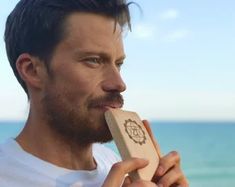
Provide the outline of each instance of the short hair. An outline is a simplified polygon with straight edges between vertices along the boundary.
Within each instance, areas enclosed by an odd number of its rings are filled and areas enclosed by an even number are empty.
[[[122,28],[127,25],[129,29],[131,29],[130,18],[129,5],[134,2],[126,2],[126,0],[20,0],[14,9],[7,18],[4,38],[5,42],[8,59],[16,77],[28,96],[28,91],[25,83],[21,78],[16,68],[16,62],[18,57],[23,53],[29,53],[29,54],[37,57],[44,62],[46,67],[48,68],[48,64],[58,43],[63,40],[65,33],[64,25],[66,22],[66,18],[73,13],[78,12],[82,12],[93,13],[109,17],[114,19],[116,23],[119,23]]]

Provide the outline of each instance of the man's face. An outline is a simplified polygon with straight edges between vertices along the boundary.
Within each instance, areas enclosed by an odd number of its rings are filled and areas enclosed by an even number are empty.
[[[45,79],[45,85],[43,89],[43,98],[42,103],[46,114],[45,118],[49,121],[50,127],[65,138],[70,139],[75,139],[79,143],[84,144],[96,142],[105,142],[112,139],[111,135],[107,127],[104,117],[104,112],[109,108],[120,108],[123,104],[123,100],[120,94],[126,89],[125,85],[120,76],[120,67],[124,59],[124,53],[120,26],[117,23],[115,31],[115,21],[109,18],[93,14],[85,13],[74,13],[67,20],[65,38],[60,42],[56,48],[50,63],[50,74]]]

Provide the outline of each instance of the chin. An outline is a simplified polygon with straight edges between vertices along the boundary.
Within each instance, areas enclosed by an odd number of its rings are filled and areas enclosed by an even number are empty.
[[[104,143],[109,142],[113,140],[112,134],[111,133],[107,125],[106,121],[103,121],[102,125],[95,131],[96,133],[95,132],[97,139],[97,141],[95,142]]]
[[[77,134],[78,141],[81,140],[85,142],[83,143],[104,143],[109,142],[113,140],[113,138],[107,124],[105,120],[104,115],[94,116],[94,115],[90,117],[89,121],[86,125],[87,128],[83,128],[83,130],[86,130],[81,134],[82,133]]]

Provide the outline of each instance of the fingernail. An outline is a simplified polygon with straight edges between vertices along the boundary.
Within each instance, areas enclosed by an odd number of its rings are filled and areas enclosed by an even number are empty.
[[[163,167],[161,166],[159,166],[157,172],[158,175],[162,175],[164,171]]]

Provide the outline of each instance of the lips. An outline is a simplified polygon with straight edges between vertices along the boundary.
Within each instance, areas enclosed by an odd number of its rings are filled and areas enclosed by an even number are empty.
[[[124,103],[116,102],[103,102],[95,105],[94,104],[92,108],[95,109],[102,110],[100,111],[104,112],[112,108],[113,109],[115,109],[122,108],[123,104]]]
[[[105,107],[114,108],[122,108],[123,105],[120,103],[110,103],[102,105]]]
[[[113,108],[122,108],[123,104],[119,103],[104,103],[94,106],[96,108],[102,108],[106,109]]]

